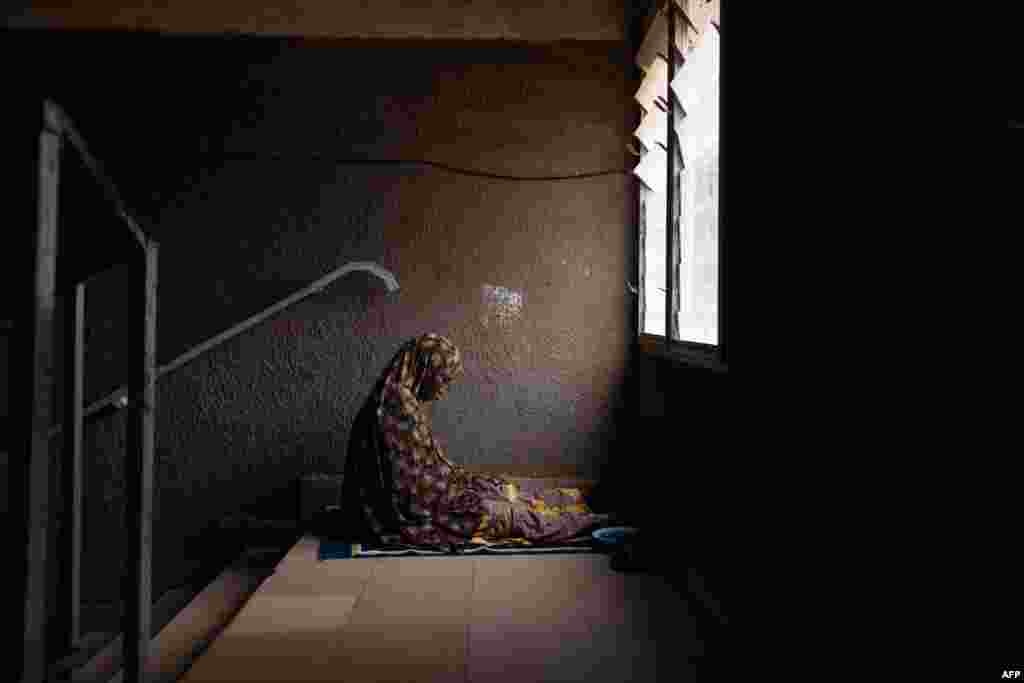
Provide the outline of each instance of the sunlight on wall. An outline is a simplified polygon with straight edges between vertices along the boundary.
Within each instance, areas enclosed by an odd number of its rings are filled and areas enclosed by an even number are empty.
[[[491,321],[501,325],[506,325],[521,318],[524,298],[523,292],[503,287],[484,284],[482,288],[482,297],[485,311],[481,317],[481,323],[486,327]]]

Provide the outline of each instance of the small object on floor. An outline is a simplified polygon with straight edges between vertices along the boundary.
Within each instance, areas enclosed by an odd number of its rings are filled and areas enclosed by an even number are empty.
[[[350,559],[354,557],[355,544],[349,542],[320,539],[318,546],[318,561],[334,559]]]
[[[612,547],[620,547],[639,533],[638,529],[634,527],[620,526],[611,526],[595,530],[592,534],[593,538],[599,543],[605,546]]]

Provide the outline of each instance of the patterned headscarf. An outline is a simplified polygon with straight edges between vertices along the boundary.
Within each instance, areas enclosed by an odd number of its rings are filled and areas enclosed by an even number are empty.
[[[398,350],[353,424],[345,470],[343,504],[353,529],[369,528],[377,535],[396,532],[400,527],[422,523],[422,516],[412,511],[395,496],[394,462],[393,443],[388,443],[386,424],[399,420],[405,425],[411,425],[421,413],[422,404],[443,397],[449,383],[464,372],[458,349],[450,340],[437,334],[426,334],[409,340]],[[409,434],[425,441],[425,435],[418,430]]]
[[[381,393],[382,401],[389,388],[394,389],[401,387],[407,388],[418,401],[431,401],[443,398],[447,390],[447,386],[464,372],[461,356],[458,349],[448,338],[433,333],[429,333],[407,341],[396,355],[385,376],[385,384]]]

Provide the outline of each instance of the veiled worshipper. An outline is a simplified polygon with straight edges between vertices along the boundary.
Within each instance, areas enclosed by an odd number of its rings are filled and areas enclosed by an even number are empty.
[[[577,489],[558,489],[528,494],[502,478],[478,475],[448,460],[433,433],[426,405],[446,396],[450,384],[464,372],[459,351],[449,339],[435,334],[427,334],[407,341],[398,351],[355,420],[348,450],[342,497],[347,536],[365,541],[441,547],[514,540],[527,544],[548,544],[562,542],[609,522],[609,515],[591,512]]]

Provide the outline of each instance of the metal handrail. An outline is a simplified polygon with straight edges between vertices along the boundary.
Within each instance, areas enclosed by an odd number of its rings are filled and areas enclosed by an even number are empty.
[[[352,261],[342,266],[300,290],[242,322],[192,348],[168,363],[157,368],[157,378],[179,368],[205,353],[281,311],[313,294],[322,292],[326,287],[344,275],[356,271],[367,271],[382,279],[390,292],[394,292],[400,289],[397,279],[391,272],[375,263],[366,261]],[[132,397],[127,386],[121,386],[88,406],[84,411],[84,416],[89,417],[110,407],[117,409],[128,407]],[[62,431],[63,425],[57,424],[49,430],[51,438]]]

